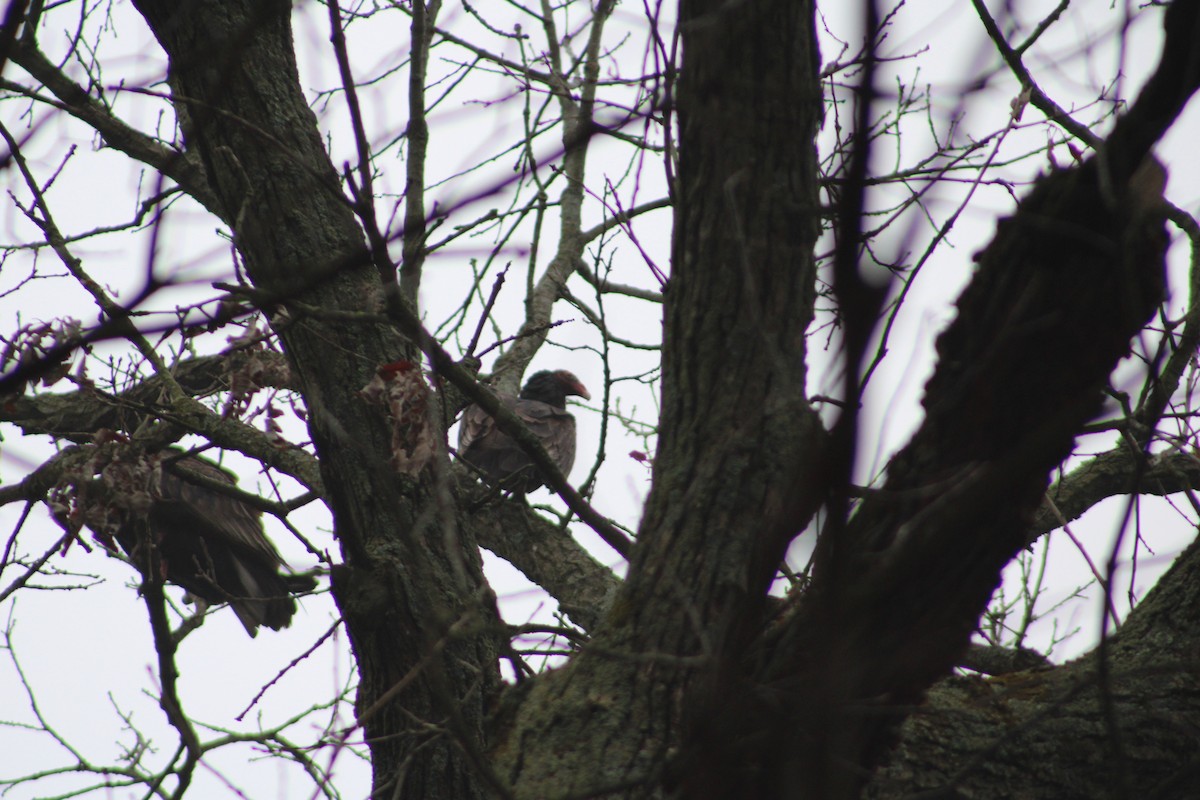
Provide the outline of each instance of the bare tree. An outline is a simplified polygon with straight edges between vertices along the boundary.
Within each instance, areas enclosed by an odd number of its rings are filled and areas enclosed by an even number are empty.
[[[14,683],[30,702],[19,732],[68,754],[61,765],[0,776],[32,790],[71,777],[63,796],[128,788],[137,796],[183,797],[205,771],[242,793],[218,754],[237,749],[297,763],[315,796],[340,797],[338,758],[369,759],[373,797],[597,797],[1190,796],[1196,764],[1199,551],[1189,546],[1151,592],[1083,658],[1060,666],[1018,647],[971,647],[1004,570],[1030,545],[1112,495],[1195,497],[1193,362],[1200,332],[1194,275],[1167,274],[1168,222],[1195,245],[1200,228],[1164,198],[1166,168],[1152,155],[1200,83],[1200,4],[1187,0],[1137,12],[1164,20],[1158,66],[1131,98],[1106,88],[1091,107],[1061,105],[1029,63],[1068,5],[1026,23],[973,6],[1001,73],[1021,83],[999,128],[983,136],[961,136],[962,108],[940,118],[917,81],[895,78],[918,57],[886,42],[903,8],[861,4],[862,39],[821,57],[821,17],[811,0],[683,0],[677,8],[594,2],[293,7],[288,2],[134,0],[140,24],[108,5],[13,3],[0,35],[12,235],[5,253],[4,299],[24,303],[5,335],[0,419],[29,442],[54,443],[0,497],[25,509],[4,547],[0,599],[10,602],[50,586],[84,596],[101,562],[138,581],[153,653],[156,700],[172,730],[165,746],[115,703],[129,740],[119,758],[89,756],[44,710],[20,653],[21,606],[12,604],[6,636]],[[291,670],[345,631],[356,675],[274,723],[209,721],[180,685],[199,664],[183,652],[217,608],[183,605],[151,531],[134,572],[108,544],[114,528],[145,517],[180,450],[258,466],[259,492],[223,479],[196,484],[305,547],[338,617],[286,659]],[[921,423],[877,478],[864,477],[865,399],[919,276],[983,186],[993,182],[1020,197],[982,252],[937,347]],[[582,361],[604,378],[582,415],[601,445],[570,481],[506,404],[533,361]],[[473,402],[526,451],[556,499],[542,509],[480,482],[446,442],[456,415]],[[482,563],[481,547],[509,562],[557,601],[555,625],[509,625]],[[133,213],[123,220],[80,223],[110,209],[58,192],[82,174],[104,196],[98,172],[113,154],[140,166]],[[619,523],[620,480],[605,448],[615,427],[632,436],[651,480],[636,530]],[[160,54],[123,63],[113,26],[148,25]],[[88,298],[94,319],[72,320],[37,292],[48,282]],[[1018,192],[1004,169],[1026,158],[1054,167]],[[300,69],[292,30],[318,31],[329,41]],[[931,201],[959,181],[968,188],[949,213]],[[1111,600],[1119,547],[1096,574]],[[331,531],[303,520],[313,505],[329,511]],[[1086,458],[1075,445],[1086,433],[1106,451]],[[1029,129],[1047,144],[1004,148]],[[27,523],[40,503],[59,525]],[[933,141],[910,145],[922,117]],[[90,130],[92,153],[70,142]]]

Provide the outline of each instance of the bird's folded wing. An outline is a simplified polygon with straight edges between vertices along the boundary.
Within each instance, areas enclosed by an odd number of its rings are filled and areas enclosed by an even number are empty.
[[[203,533],[257,559],[264,567],[275,568],[284,564],[277,550],[264,534],[260,511],[234,498],[187,481],[187,473],[198,474],[206,478],[236,486],[235,481],[220,468],[196,458],[187,458],[173,466],[183,478],[164,470],[159,487],[164,506],[159,510],[173,516],[186,516],[191,526],[203,529]]]
[[[569,473],[574,462],[576,433],[574,417],[566,411],[538,401],[523,400],[518,403],[515,410],[518,415],[538,438],[549,456],[564,476]]]

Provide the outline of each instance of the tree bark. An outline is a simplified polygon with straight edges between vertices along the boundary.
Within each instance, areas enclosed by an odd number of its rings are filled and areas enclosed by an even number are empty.
[[[400,358],[411,345],[373,316],[354,323],[324,313],[374,311],[384,290],[367,252],[362,233],[321,142],[315,119],[300,89],[290,25],[291,4],[282,0],[203,0],[181,4],[164,0],[139,0],[136,4],[168,55],[175,105],[186,111],[188,146],[197,151],[254,286],[261,292],[306,401],[311,432],[345,565],[335,572],[333,588],[347,626],[361,676],[357,708],[371,750],[376,791],[415,797],[474,797],[485,795],[486,770],[480,770],[484,710],[498,683],[497,638],[503,635],[482,578],[478,550],[430,467],[414,479],[399,474],[389,465],[391,435],[385,417],[358,395],[380,366]]]
[[[566,668],[538,679],[505,736],[494,743],[499,770],[521,796],[546,796],[675,783],[687,708],[714,702],[724,675],[761,628],[767,591],[788,542],[804,525],[821,500],[824,429],[805,398],[805,331],[812,317],[815,292],[814,246],[819,232],[814,137],[822,116],[812,4],[776,0],[733,6],[720,2],[684,2],[681,15],[684,57],[679,96],[680,150],[672,272],[664,297],[663,403],[653,485],[625,584],[593,641]]]
[[[1104,647],[1068,665],[1013,674],[996,679],[954,677],[935,685],[924,705],[904,723],[899,744],[867,787],[866,798],[939,797],[1087,798],[1118,797],[1192,798],[1200,768],[1200,669],[1194,651],[1200,637],[1200,541],[1186,551]]]
[[[813,585],[769,651],[758,696],[769,707],[790,709],[790,742],[777,766],[783,780],[802,780],[813,797],[851,797],[891,741],[893,726],[907,715],[929,685],[956,664],[1007,563],[1026,540],[1029,524],[1045,493],[1049,473],[1070,453],[1076,434],[1099,409],[1107,377],[1162,300],[1166,238],[1160,197],[1166,174],[1147,154],[1195,90],[1200,76],[1194,53],[1198,5],[1178,2],[1167,12],[1167,45],[1155,77],[1092,160],[1042,178],[980,256],[978,272],[958,302],[958,316],[937,340],[938,364],[923,399],[927,417],[909,444],[891,461],[883,489],[866,497],[843,531],[821,537]]]

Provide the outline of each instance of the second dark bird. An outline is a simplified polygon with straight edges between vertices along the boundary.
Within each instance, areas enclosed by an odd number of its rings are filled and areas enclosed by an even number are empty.
[[[162,577],[208,603],[228,603],[250,636],[255,636],[260,625],[277,630],[289,626],[297,607],[292,593],[312,590],[316,583],[311,576],[290,574],[277,550],[265,535],[260,512],[249,505],[192,481],[193,476],[236,486],[233,475],[204,459],[188,456],[163,469],[154,489],[152,504],[145,515],[130,515],[115,536],[117,541],[143,573],[150,563],[146,545],[156,548]]]

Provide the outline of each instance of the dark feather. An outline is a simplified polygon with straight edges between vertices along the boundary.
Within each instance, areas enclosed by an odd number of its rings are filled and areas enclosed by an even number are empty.
[[[291,593],[313,589],[315,582],[311,577],[280,574],[286,565],[265,535],[259,510],[188,478],[197,476],[233,486],[237,483],[231,475],[210,462],[190,456],[171,464],[165,464],[152,492],[153,502],[145,519],[128,521],[115,537],[134,562],[144,571],[147,563],[143,549],[146,539],[156,544],[165,579],[210,603],[228,602],[252,638],[261,624],[276,630],[289,626],[297,605]]]
[[[568,475],[574,463],[576,444],[575,418],[565,410],[567,395],[577,395],[590,400],[587,390],[573,374],[564,370],[538,372],[529,378],[518,398],[501,394],[500,400],[510,408],[538,438],[551,459],[564,475]],[[537,471],[529,457],[513,439],[496,428],[493,418],[477,406],[471,406],[464,412],[460,426],[458,450],[459,457],[481,470],[490,481],[508,489],[522,493],[533,491],[546,483],[544,477]]]

